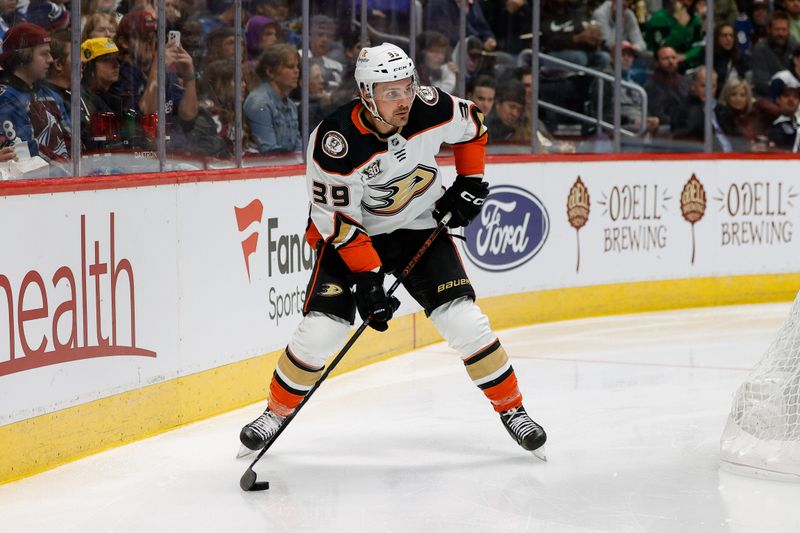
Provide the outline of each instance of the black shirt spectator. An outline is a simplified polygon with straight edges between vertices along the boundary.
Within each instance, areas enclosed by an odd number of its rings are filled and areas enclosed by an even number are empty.
[[[672,138],[701,142],[704,140],[705,106],[706,68],[702,66],[694,70],[691,76],[691,83],[690,92],[685,104],[674,108],[671,121]],[[712,71],[712,94],[716,94],[717,75]]]
[[[524,49],[531,47],[531,38],[522,39],[522,35],[531,34],[531,6],[528,0],[493,0],[483,3],[484,14],[496,38],[498,49],[511,54],[517,54]]]
[[[678,73],[678,57],[674,49],[667,47],[663,47],[656,52],[656,69],[645,87],[648,97],[648,114],[659,118],[662,127],[670,124],[672,115],[675,109],[684,104],[688,96],[690,83],[684,76]]]
[[[769,28],[769,34],[767,38],[760,41],[755,45],[752,55],[753,81],[755,93],[760,96],[768,97],[771,77],[777,72],[785,69],[789,66],[792,55],[798,45],[790,38],[789,29],[789,20],[787,14],[777,11],[773,16]]]

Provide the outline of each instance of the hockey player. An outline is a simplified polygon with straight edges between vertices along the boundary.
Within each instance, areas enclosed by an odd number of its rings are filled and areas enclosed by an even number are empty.
[[[268,407],[262,415],[241,430],[240,441],[251,450],[262,449],[321,376],[327,359],[344,344],[357,311],[377,331],[385,331],[399,302],[384,292],[384,274],[402,271],[446,212],[452,215],[447,227],[464,227],[478,215],[490,186],[483,180],[486,133],[482,114],[476,105],[432,87],[419,87],[413,62],[398,46],[386,44],[361,50],[354,71],[361,97],[337,109],[312,132],[307,154],[307,186],[311,209],[306,239],[318,254],[308,286],[303,318],[278,362],[269,387]],[[515,375],[506,353],[480,309],[452,238],[443,233],[435,240],[403,282],[407,291],[422,306],[447,344],[461,355],[471,380],[483,391],[513,439],[526,450],[535,450],[545,443],[546,433],[525,411]],[[453,146],[458,175],[453,185],[443,192],[441,175],[434,158],[443,142]]]

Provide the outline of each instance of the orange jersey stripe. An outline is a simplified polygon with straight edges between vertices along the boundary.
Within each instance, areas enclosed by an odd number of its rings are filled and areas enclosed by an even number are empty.
[[[485,156],[487,139],[487,135],[481,135],[481,136],[467,143],[456,144],[452,145],[457,172],[461,175],[470,175],[483,174],[485,169]]]
[[[375,249],[372,245],[371,239],[365,234],[360,233],[352,241],[338,249],[340,255],[352,272],[368,272],[380,267],[382,263]]]

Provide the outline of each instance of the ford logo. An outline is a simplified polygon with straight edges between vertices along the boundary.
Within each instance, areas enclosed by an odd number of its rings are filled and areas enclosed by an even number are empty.
[[[504,185],[491,188],[479,218],[465,228],[465,251],[469,260],[483,270],[492,271],[506,271],[519,267],[535,256],[545,243],[549,232],[549,218],[545,207],[538,198],[526,190],[518,187]]]

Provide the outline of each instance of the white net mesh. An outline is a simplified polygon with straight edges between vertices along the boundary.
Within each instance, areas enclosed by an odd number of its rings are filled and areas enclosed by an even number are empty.
[[[721,439],[721,465],[728,469],[759,476],[800,480],[800,293],[792,306],[788,317],[761,360],[736,392],[731,412]]]

